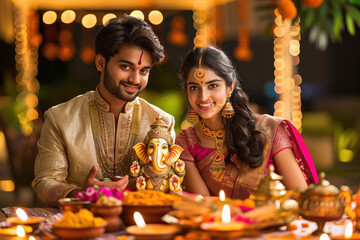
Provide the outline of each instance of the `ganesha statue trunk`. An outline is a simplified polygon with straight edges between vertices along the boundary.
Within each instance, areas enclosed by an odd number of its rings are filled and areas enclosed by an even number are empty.
[[[183,161],[179,159],[180,156],[183,150],[180,146],[173,144],[173,140],[169,132],[168,132],[166,124],[162,121],[160,115],[151,126],[152,129],[147,134],[143,143],[138,143],[133,147],[139,159],[139,160],[133,162],[130,168],[131,177],[136,178],[136,187],[139,192],[146,189],[156,190],[164,192],[174,192],[183,191],[181,186],[185,172],[185,165]]]

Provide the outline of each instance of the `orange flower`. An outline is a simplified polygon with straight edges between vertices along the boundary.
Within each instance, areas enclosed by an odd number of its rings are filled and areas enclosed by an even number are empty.
[[[278,3],[278,10],[281,15],[284,19],[288,18],[289,19],[293,19],[295,18],[297,14],[297,10],[294,3],[290,0],[280,0]]]
[[[306,7],[310,8],[314,8],[318,7],[322,4],[323,0],[301,0],[301,1]]]

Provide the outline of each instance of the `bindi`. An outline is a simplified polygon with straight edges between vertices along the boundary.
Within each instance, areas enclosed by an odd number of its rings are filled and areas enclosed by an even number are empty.
[[[138,63],[138,65],[141,65],[142,55],[143,57],[143,52],[142,50]]]

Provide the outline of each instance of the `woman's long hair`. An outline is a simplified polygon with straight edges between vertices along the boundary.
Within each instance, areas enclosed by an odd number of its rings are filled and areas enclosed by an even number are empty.
[[[225,142],[227,146],[228,153],[225,159],[226,162],[231,163],[230,159],[235,153],[238,160],[243,162],[253,168],[259,167],[263,161],[262,154],[264,146],[264,134],[263,134],[255,128],[256,124],[256,118],[254,113],[250,108],[247,94],[241,88],[242,84],[233,65],[224,52],[212,46],[208,46],[204,48],[196,48],[190,51],[186,56],[180,68],[179,75],[183,87],[186,93],[186,86],[189,74],[193,67],[198,67],[200,57],[202,54],[202,66],[213,70],[216,74],[224,79],[227,87],[230,87],[235,80],[235,86],[232,94],[230,98],[235,114],[232,118],[223,118],[224,123],[226,130],[226,138]]]

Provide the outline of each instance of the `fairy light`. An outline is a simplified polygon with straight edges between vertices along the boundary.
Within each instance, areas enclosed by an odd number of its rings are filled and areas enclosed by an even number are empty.
[[[57,16],[56,12],[52,11],[47,11],[43,14],[43,18],[42,18],[44,23],[49,25],[54,23],[56,21],[57,17]]]
[[[66,24],[68,24],[72,23],[75,19],[76,17],[76,13],[72,10],[68,10],[64,11],[61,15],[61,21]]]
[[[135,10],[131,12],[130,15],[131,16],[138,18],[142,20],[146,19],[145,18],[145,17],[142,11],[138,10]]]
[[[152,24],[157,25],[161,24],[163,20],[163,16],[161,12],[157,10],[153,10],[149,13],[148,18],[149,20]]]
[[[275,9],[275,21],[274,36],[275,34],[274,43],[274,81],[275,85],[274,90],[279,96],[279,100],[274,105],[274,116],[282,117],[287,119],[292,122],[295,127],[301,132],[302,123],[301,100],[301,90],[300,85],[302,82],[301,76],[297,73],[297,69],[296,65],[299,63],[300,45],[300,27],[299,25],[300,19],[296,20],[291,26],[291,20],[283,19],[280,15],[277,9]]]
[[[97,19],[95,15],[93,14],[85,14],[87,15],[83,16],[82,21],[82,25],[86,28],[91,28],[95,26],[97,22]]]
[[[38,118],[38,113],[35,108],[38,106],[38,98],[36,94],[38,92],[40,85],[36,78],[38,66],[38,46],[30,46],[28,40],[28,16],[30,12],[28,6],[22,2],[18,2],[14,1],[15,37],[15,57],[17,74],[16,77],[16,87],[18,94],[16,100],[22,107],[22,111],[17,113],[18,119],[21,125],[21,129],[24,135],[29,136],[33,131],[33,123],[32,121]]]
[[[116,15],[112,13],[107,13],[109,14],[104,15],[102,19],[102,24],[104,25],[111,19],[116,18]]]
[[[196,30],[196,35],[193,42],[194,42],[195,47],[203,47],[207,45],[215,45],[216,41],[215,34],[215,23],[216,25],[215,18],[216,14],[215,13],[215,6],[209,5],[209,1],[203,0],[195,0],[193,6],[193,21],[194,21],[193,25]]]

